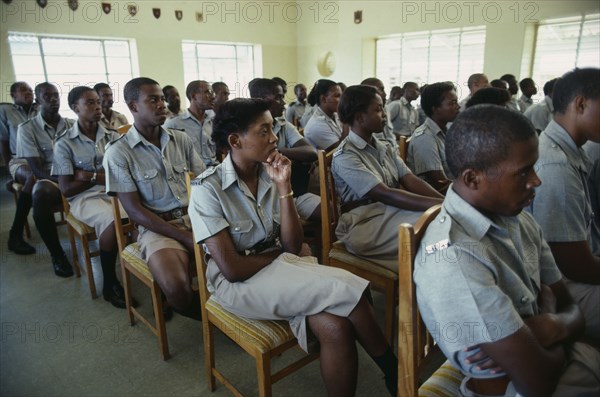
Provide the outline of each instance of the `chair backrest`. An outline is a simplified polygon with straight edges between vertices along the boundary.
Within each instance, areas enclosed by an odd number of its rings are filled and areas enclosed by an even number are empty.
[[[399,148],[399,153],[402,160],[406,163],[408,150],[408,137],[404,136],[400,136],[398,144]]]
[[[418,396],[418,383],[419,369],[426,356],[433,348],[433,339],[427,330],[419,314],[416,300],[415,287],[413,280],[414,260],[422,238],[428,226],[441,211],[441,203],[428,209],[417,221],[414,226],[403,222],[399,227],[399,274],[399,300],[398,355],[399,365],[398,388],[398,396]]]
[[[128,218],[122,220],[118,198],[112,195],[111,200],[113,208],[113,214],[115,221],[114,223],[115,227],[118,246],[119,252],[121,252],[125,249],[129,242],[127,235],[135,231],[136,227],[134,223]],[[120,222],[116,220],[121,220]]]
[[[132,125],[130,124],[127,124],[120,126],[116,129],[119,134],[124,134],[128,132]]]
[[[201,306],[202,314],[202,319],[208,319],[205,306],[206,301],[210,298],[210,294],[206,286],[206,275],[207,265],[204,251],[201,244],[198,244],[194,234],[194,252],[196,267]],[[188,196],[191,196],[191,182],[194,177],[194,173],[188,172],[186,175],[186,185],[188,193]]]
[[[321,210],[322,240],[323,264],[329,266],[329,252],[334,241],[336,241],[335,232],[340,214],[340,209],[339,200],[335,190],[335,184],[331,170],[334,149],[328,153],[322,150],[318,151],[319,172],[320,184]]]

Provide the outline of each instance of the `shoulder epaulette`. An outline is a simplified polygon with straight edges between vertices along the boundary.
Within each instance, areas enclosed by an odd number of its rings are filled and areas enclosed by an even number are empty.
[[[208,168],[203,172],[195,179],[190,183],[193,185],[201,185],[204,179],[208,178],[210,176],[215,173],[217,169],[216,166],[212,166]]]
[[[333,155],[334,158],[340,154],[342,153],[347,141],[347,139],[344,139],[336,149]]]
[[[108,142],[105,146],[105,150],[109,148],[112,145],[117,142],[126,137],[126,134],[123,134],[118,137],[118,138]]]

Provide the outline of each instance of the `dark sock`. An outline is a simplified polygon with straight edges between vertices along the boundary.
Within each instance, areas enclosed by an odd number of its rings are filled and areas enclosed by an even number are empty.
[[[118,253],[117,251],[106,251],[100,250],[100,256],[101,264],[103,275],[104,282],[103,283],[103,291],[105,292],[109,290],[114,286],[118,284],[118,280],[116,275],[115,266],[116,260]]]
[[[15,214],[14,219],[11,230],[11,235],[19,236],[22,238],[23,234],[24,226],[32,204],[32,200],[31,195],[23,192],[21,192],[17,201]]]
[[[374,361],[383,372],[385,376],[385,380],[386,386],[391,395],[396,396],[397,394],[398,372],[398,360],[389,346],[386,351],[380,356],[371,356]]]
[[[45,211],[37,210],[34,207],[33,215],[34,221],[37,229],[52,257],[57,258],[62,258],[65,254],[59,241],[54,213],[50,211]]]
[[[198,292],[194,292],[191,302],[187,309],[183,310],[179,310],[171,308],[176,312],[184,316],[198,321],[202,321],[201,312],[200,300]]]

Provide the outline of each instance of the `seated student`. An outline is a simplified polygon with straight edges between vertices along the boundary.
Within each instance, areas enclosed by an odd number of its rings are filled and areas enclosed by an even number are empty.
[[[230,92],[228,87],[226,83],[222,82],[213,82],[211,87],[215,96],[213,107],[211,111],[213,117],[216,112],[223,104],[229,100]]]
[[[505,81],[509,84],[508,90],[511,95],[511,99],[508,104],[508,108],[516,111],[523,112],[520,108],[517,100],[516,95],[519,89],[517,81],[515,76],[511,74],[504,74],[500,79]]]
[[[134,122],[129,132],[110,146],[105,153],[103,164],[105,171],[107,193],[116,195],[132,221],[138,225],[139,236],[138,240],[142,257],[148,264],[151,273],[165,295],[169,306],[179,313],[192,318],[200,319],[199,293],[192,291],[190,260],[193,256],[193,239],[187,211],[188,201],[185,173],[192,172],[197,175],[206,168],[195,150],[191,139],[183,132],[162,128],[166,115],[163,93],[158,83],[152,79],[141,77],[129,81],[124,88],[124,98],[134,118]]]
[[[393,131],[396,136],[411,136],[414,131],[418,126],[418,112],[411,102],[416,100],[420,94],[418,85],[413,82],[406,82],[402,88],[403,94],[399,100],[390,103],[386,108],[386,112],[389,119],[393,126]]]
[[[164,128],[169,128],[181,130],[192,139],[196,151],[204,163],[207,167],[218,164],[217,151],[215,146],[210,137],[212,133],[212,117],[208,112],[213,109],[214,105],[215,96],[210,85],[206,81],[196,80],[189,83],[186,89],[186,96],[190,103],[190,107],[180,115],[169,119],[164,124]]]
[[[505,89],[493,87],[488,87],[478,90],[469,100],[466,104],[466,108],[468,108],[480,104],[492,104],[500,106],[507,107],[507,104],[510,100],[510,93]]]
[[[74,120],[63,118],[59,115],[60,101],[58,89],[49,82],[39,83],[35,88],[35,95],[39,108],[39,112],[37,116],[19,125],[17,132],[17,144],[16,151],[17,157],[25,159],[34,175],[36,181],[32,190],[32,196],[33,217],[37,229],[51,255],[54,272],[58,277],[69,277],[73,275],[73,270],[65,254],[60,242],[56,226],[53,209],[62,207],[62,199],[56,178],[50,175],[53,158],[53,148],[55,140],[64,132],[73,126]]]
[[[110,142],[120,138],[120,134],[114,131],[104,129],[99,123],[102,115],[101,100],[95,91],[88,87],[81,86],[73,88],[68,94],[68,105],[78,117],[77,123],[58,138],[54,148],[52,175],[58,177],[58,183],[62,194],[68,199],[71,212],[75,218],[94,228],[99,239],[100,256],[103,278],[103,295],[105,300],[118,308],[126,308],[124,291],[117,278],[115,271],[115,264],[118,252],[111,201],[104,188],[105,180],[102,164],[105,148]],[[124,210],[122,214],[126,217]]]
[[[349,252],[369,259],[397,272],[398,239],[397,226],[403,222],[414,223],[423,211],[436,204],[441,203],[443,196],[422,180],[413,175],[398,155],[387,142],[374,137],[374,133],[381,129],[385,120],[383,109],[383,102],[374,87],[361,85],[348,87],[340,103],[340,115],[343,122],[351,125],[351,131],[335,152],[332,163],[332,171],[336,188],[342,203],[342,211],[335,234],[344,244]]]
[[[394,132],[394,127],[390,119],[386,116],[384,125],[382,131],[375,133],[373,137],[387,141],[392,147],[394,152],[399,154],[398,141],[398,136]],[[383,82],[379,79],[374,77],[364,79],[361,83],[361,85],[366,85],[374,87],[385,105],[386,99],[387,96]],[[345,123],[343,128],[349,128]],[[384,107],[384,113],[386,113],[385,106]]]
[[[590,165],[581,148],[588,140],[600,143],[600,69],[594,68],[574,69],[562,76],[555,84],[553,94],[554,118],[540,136],[540,157],[535,167],[536,171],[543,183],[536,191],[536,195],[529,209],[541,227],[559,268],[566,278],[569,290],[582,309],[586,322],[586,334],[600,341],[600,241],[595,229],[600,226],[595,221],[587,179]]]
[[[303,126],[300,121],[305,112],[306,108],[307,89],[304,84],[298,84],[294,86],[294,92],[296,96],[296,100],[290,103],[285,113],[286,120],[294,125],[299,128]]]
[[[100,98],[102,109],[102,117],[99,123],[103,128],[108,129],[115,130],[121,126],[129,124],[126,116],[112,109],[114,103],[112,90],[107,83],[97,83],[93,88]]]
[[[522,96],[518,99],[519,106],[522,112],[525,112],[529,107],[533,105],[533,101],[532,96],[537,94],[537,88],[535,83],[533,79],[529,78],[524,78],[519,82],[519,86],[522,93]]]
[[[34,103],[33,91],[26,82],[21,81],[13,83],[10,87],[10,94],[13,100],[13,104],[0,104],[0,144],[3,159],[10,172],[10,178],[6,185],[9,191],[13,191],[13,181],[20,183],[23,187],[18,197],[13,223],[9,233],[8,250],[20,255],[30,255],[36,252],[35,248],[26,242],[23,237],[24,227],[32,204],[31,193],[35,179],[26,160],[16,157],[16,150],[18,125],[36,116],[38,111],[37,104]]]
[[[232,313],[249,318],[287,320],[301,347],[308,352],[308,337],[313,336],[319,341],[321,370],[328,395],[352,396],[355,392],[358,371],[356,339],[386,375],[386,387],[396,396],[397,380],[397,360],[375,320],[372,308],[367,299],[367,281],[341,269],[319,265],[314,257],[307,256],[308,247],[302,243],[302,231],[292,197],[290,160],[277,151],[277,137],[272,131],[273,120],[269,112],[269,104],[259,99],[235,99],[226,103],[216,115],[212,139],[219,144],[230,148],[228,155],[221,164],[208,170],[193,181],[190,205],[190,212],[196,243],[203,243],[208,254],[207,287],[216,301]]]
[[[320,79],[314,85],[308,97],[309,104],[315,108],[314,113],[308,121],[304,130],[304,136],[309,143],[314,147],[320,150],[330,151],[339,145],[344,136],[342,126],[337,113],[341,94],[341,88],[335,82],[325,79]]]
[[[273,132],[277,137],[277,150],[292,161],[292,187],[295,191],[294,201],[300,216],[303,219],[320,220],[320,197],[308,191],[310,164],[317,160],[316,150],[302,137],[293,125],[282,117],[284,109],[284,95],[281,86],[273,79],[258,78],[253,80],[250,90],[251,97],[265,100],[270,106],[269,110],[273,119]]]
[[[500,79],[495,79],[490,82],[490,86],[494,88],[497,88],[506,90],[508,93],[509,89],[509,85],[507,81]]]
[[[554,86],[557,80],[558,79],[553,79],[545,83],[543,90],[545,96],[543,100],[529,107],[524,113],[524,114],[532,123],[538,132],[539,133],[545,129],[553,118],[552,115],[554,110],[552,98]]]
[[[167,119],[169,119],[180,115],[184,112],[181,108],[181,104],[180,95],[178,91],[174,86],[170,85],[163,86],[163,94],[167,103]]]
[[[537,134],[528,121],[519,113],[492,105],[479,105],[462,112],[448,132],[446,147],[448,162],[456,178],[447,193],[441,212],[426,230],[415,258],[414,280],[420,314],[430,332],[450,362],[466,376],[461,385],[461,396],[516,396],[553,396],[597,395],[600,391],[600,354],[587,344],[573,343],[583,330],[584,322],[581,312],[571,297],[537,223],[524,209],[532,200],[541,182],[534,170],[538,152]]]
[[[469,76],[467,83],[470,92],[469,95],[464,98],[458,103],[461,111],[466,109],[466,104],[473,94],[474,95],[480,88],[490,87],[488,77],[484,74],[480,73],[476,73]],[[422,87],[421,92],[424,92],[425,87]]]
[[[399,100],[403,95],[403,91],[401,87],[399,86],[393,86],[390,91],[390,95],[385,105],[386,106],[393,102],[394,101]]]
[[[421,96],[421,105],[428,117],[422,125],[416,129],[412,136],[408,147],[407,164],[413,172],[440,192],[445,192],[450,182],[451,174],[448,167],[444,150],[447,124],[453,121],[459,113],[456,93],[453,84],[446,82],[429,84]]]

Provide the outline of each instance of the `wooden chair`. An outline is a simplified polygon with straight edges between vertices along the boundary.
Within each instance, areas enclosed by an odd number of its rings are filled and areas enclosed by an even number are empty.
[[[126,125],[119,126],[116,130],[118,133],[122,135],[128,132],[132,125],[133,124],[124,124]]]
[[[399,362],[398,375],[398,397],[415,397],[420,395],[449,396],[455,396],[460,395],[459,388],[463,375],[448,362],[444,362],[445,358],[427,330],[419,314],[416,300],[415,287],[413,280],[414,259],[422,238],[428,226],[440,212],[442,205],[436,205],[427,210],[413,226],[407,223],[399,225],[399,292],[398,339],[398,358]],[[431,378],[426,376],[432,372]]]
[[[326,153],[321,149],[318,154],[320,181],[320,194],[322,201],[321,209],[323,264],[342,268],[369,281],[372,287],[384,293],[385,297],[385,335],[390,344],[393,345],[395,324],[395,311],[398,283],[398,275],[391,271],[375,263],[349,253],[341,242],[335,240],[335,230],[337,226],[340,214],[339,201],[336,191],[331,170],[333,151]]]
[[[297,340],[291,331],[287,321],[254,320],[237,316],[227,311],[212,298],[206,287],[206,271],[207,265],[201,244],[195,244],[195,257],[202,314],[205,369],[210,391],[214,391],[216,386],[215,379],[219,380],[234,396],[242,396],[241,392],[216,368],[215,363],[214,328],[218,329],[255,359],[257,372],[259,397],[268,397],[272,396],[272,385],[283,378],[318,358],[318,354],[308,354],[273,374],[271,372],[271,359],[290,349],[298,347]],[[190,187],[190,178],[187,178],[189,193]]]
[[[162,291],[150,272],[147,262],[142,259],[139,245],[136,242],[129,244],[127,235],[136,231],[135,225],[129,220],[121,220],[121,215],[117,197],[112,197],[112,201],[116,232],[121,264],[123,284],[126,300],[126,309],[131,325],[135,325],[135,319],[139,320],[143,323],[154,333],[157,338],[161,355],[164,361],[170,357],[166,332],[165,320],[163,312]],[[131,276],[134,276],[150,289],[153,307],[154,325],[149,321],[132,305],[131,282]]]
[[[407,159],[408,150],[408,146],[409,140],[408,142],[408,137],[404,136],[400,136],[398,143],[399,149],[399,153],[402,160],[406,163]]]
[[[71,248],[74,267],[77,277],[81,277],[81,266],[75,241],[75,236],[80,240],[84,258],[87,277],[91,295],[93,299],[97,298],[97,294],[94,277],[91,258],[96,257],[100,255],[100,249],[92,251],[90,248],[90,242],[98,240],[95,229],[78,220],[70,212],[70,207],[69,203],[65,197],[61,195],[63,203],[63,207]]]

